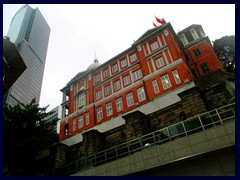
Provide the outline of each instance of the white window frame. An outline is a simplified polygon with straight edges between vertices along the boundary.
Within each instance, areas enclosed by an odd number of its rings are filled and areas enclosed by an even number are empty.
[[[127,61],[128,60],[124,59],[122,60],[121,61],[121,66],[122,68],[127,66]]]
[[[103,72],[103,78],[105,78],[109,76],[109,69],[105,69]]]
[[[87,111],[86,116],[86,125],[89,125],[90,121],[89,123],[89,113]]]
[[[181,34],[181,38],[180,38],[184,46],[186,46],[188,43],[189,45],[189,43],[185,35],[186,34]]]
[[[190,32],[194,40],[198,39],[199,37],[199,36],[195,29],[193,28],[194,29],[190,29]]]
[[[166,75],[161,76],[162,86],[163,84],[163,89],[165,90],[171,87],[172,87],[170,79],[168,75],[169,74],[164,74]]]
[[[73,121],[73,125],[72,128],[73,126],[73,131],[76,131],[76,119],[74,117]]]
[[[106,112],[107,116],[111,116],[113,114],[112,103],[113,102],[110,102],[106,104]]]
[[[134,105],[134,101],[132,92],[131,92],[127,94],[126,93],[127,106],[129,107]]]
[[[141,87],[137,89],[137,93],[139,102],[146,100],[145,91],[143,87]]]
[[[157,68],[160,68],[164,66],[165,64],[163,57],[160,57],[156,59],[156,62]]]
[[[123,109],[122,97],[118,98],[116,100],[116,106],[117,112],[122,111],[120,110],[124,110]]]
[[[132,54],[130,57],[130,61],[133,62],[137,60],[137,58],[136,53]]]
[[[114,87],[114,91],[116,91],[120,89],[121,89],[120,80],[116,80],[118,81],[115,81],[113,85]]]
[[[160,92],[159,89],[157,82],[157,80],[155,79],[151,81],[153,82],[152,83],[155,94],[159,93]]]
[[[130,75],[125,76],[123,77],[124,83],[125,86],[130,84],[131,82]]]
[[[98,107],[100,108],[97,108],[97,119],[99,123],[103,118],[103,116],[102,107]]]
[[[174,77],[176,84],[177,84],[181,83],[181,79],[180,78],[177,70],[176,69],[172,71],[172,73]]]
[[[111,88],[109,84],[107,87],[106,85],[105,89],[104,87],[105,93],[106,96],[110,94],[111,94]]]
[[[118,64],[117,63],[113,65],[112,66],[112,73],[114,73],[118,71]]]
[[[100,73],[96,75],[95,76],[95,81],[96,83],[100,81],[101,78]]]
[[[133,81],[135,81],[141,78],[142,77],[142,73],[141,69],[139,69],[137,70],[132,73],[132,77]]]
[[[159,46],[157,42],[158,41],[156,41],[152,43],[151,46],[152,51],[153,51],[159,48]]]
[[[98,100],[102,98],[102,90],[101,89],[97,91],[96,92],[96,100]]]
[[[86,94],[82,93],[78,95],[78,107],[79,109],[83,107],[84,105],[85,107],[85,95]]]
[[[78,117],[78,128],[82,128],[84,125],[83,119],[83,115],[82,115]]]

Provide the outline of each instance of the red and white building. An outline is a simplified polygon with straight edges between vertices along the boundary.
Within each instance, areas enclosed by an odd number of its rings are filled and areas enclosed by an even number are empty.
[[[62,109],[63,111],[60,123],[60,131],[59,138],[60,142],[69,146],[79,143],[83,140],[82,134],[88,131],[95,129],[101,132],[105,132],[125,124],[124,116],[135,111],[139,111],[146,115],[153,113],[180,101],[182,101],[177,94],[195,87],[194,79],[216,70],[223,67],[216,55],[208,38],[200,25],[192,25],[176,34],[173,29],[170,23],[164,21],[162,25],[151,29],[147,31],[127,49],[101,65],[96,58],[93,64],[89,66],[87,70],[79,73],[69,81],[65,87],[61,89],[63,93]]]

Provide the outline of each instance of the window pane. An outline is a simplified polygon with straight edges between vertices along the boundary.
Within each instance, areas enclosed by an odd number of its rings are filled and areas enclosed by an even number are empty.
[[[175,71],[172,71],[176,84],[182,83],[181,82],[180,78],[177,71],[177,70],[173,70]]]
[[[134,103],[133,97],[132,93],[128,93],[126,96],[127,102],[127,106],[129,107],[133,105]]]
[[[152,82],[155,94],[159,93],[159,90],[158,85],[156,80],[155,78]]]

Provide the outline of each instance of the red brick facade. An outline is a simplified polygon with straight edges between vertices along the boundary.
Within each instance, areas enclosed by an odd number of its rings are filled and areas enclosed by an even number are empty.
[[[174,31],[170,23],[167,23],[149,30],[145,33],[126,50],[103,64],[97,66],[97,60],[95,68],[89,69],[76,75],[61,91],[63,92],[63,110],[65,115],[65,109],[68,109],[68,114],[63,116],[61,120],[59,139],[61,141],[82,132],[87,131],[102,123],[109,121],[120,116],[122,117],[131,111],[153,101],[153,100],[183,87],[190,82],[194,81],[194,76],[198,77],[210,72],[223,68],[214,51],[207,37],[200,33],[198,38],[194,40],[186,46],[182,45],[178,37]],[[190,26],[192,31],[195,26]],[[195,49],[199,49],[198,51],[194,53]],[[194,69],[195,73],[191,73]],[[66,94],[69,98],[65,98]]]

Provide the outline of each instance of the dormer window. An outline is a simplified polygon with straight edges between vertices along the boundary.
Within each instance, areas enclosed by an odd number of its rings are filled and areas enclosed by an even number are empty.
[[[185,35],[186,34],[182,34],[180,39],[181,39],[182,42],[185,47],[188,43],[189,45],[189,43]]]
[[[193,28],[194,29],[190,29],[190,32],[194,40],[198,39],[199,37],[199,36],[195,29]]]

